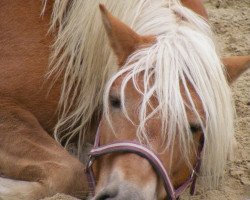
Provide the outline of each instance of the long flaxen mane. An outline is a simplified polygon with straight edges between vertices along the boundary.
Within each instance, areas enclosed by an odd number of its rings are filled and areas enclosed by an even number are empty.
[[[183,155],[188,163],[189,153],[192,136],[189,129],[189,125],[185,109],[186,104],[180,92],[180,81],[183,86],[190,105],[189,109],[193,111],[200,122],[204,133],[205,141],[202,159],[202,173],[205,185],[214,186],[218,185],[219,179],[223,173],[227,157],[229,155],[234,137],[233,124],[233,107],[231,99],[230,89],[226,80],[223,67],[218,56],[209,25],[196,14],[180,5],[179,1],[175,0],[168,1],[164,0],[104,0],[100,1],[78,0],[68,0],[62,1],[56,0],[53,9],[52,26],[57,28],[58,34],[53,49],[50,75],[64,76],[60,105],[61,115],[55,130],[55,136],[58,141],[68,140],[77,135],[79,139],[79,147],[84,139],[84,135],[90,131],[90,126],[94,113],[101,110],[104,95],[104,112],[108,118],[109,113],[108,94],[113,81],[122,74],[127,73],[122,83],[121,98],[123,111],[127,118],[124,89],[131,79],[138,90],[136,80],[139,74],[143,73],[144,79],[144,91],[138,91],[144,94],[139,112],[139,120],[137,135],[140,140],[147,140],[147,134],[145,126],[148,120],[156,115],[160,115],[163,126],[162,135],[166,149],[174,142],[178,129]],[[111,12],[130,26],[141,35],[155,35],[157,39],[156,43],[151,46],[135,52],[128,60],[124,67],[112,76],[115,71],[116,64],[108,44],[101,21],[100,13],[97,8],[100,2],[106,5]],[[191,83],[202,103],[205,114],[205,119],[200,118],[187,86],[187,82]],[[147,111],[149,100],[153,95],[158,99],[159,105],[148,116]],[[149,81],[153,76],[155,80],[153,84]],[[106,88],[104,93],[105,84]]]
[[[78,153],[81,153],[81,147],[85,139],[86,134],[94,134],[91,124],[96,121],[94,118],[98,117],[102,109],[103,93],[106,82],[110,76],[116,69],[116,60],[111,51],[104,29],[98,7],[99,3],[103,3],[115,15],[128,24],[133,27],[143,5],[146,0],[97,0],[93,1],[85,0],[55,0],[51,20],[51,29],[57,33],[52,49],[50,69],[48,73],[48,78],[53,77],[55,83],[58,77],[63,77],[63,82],[59,104],[60,116],[54,132],[55,139],[61,143],[64,142],[65,146],[69,144],[73,138],[78,137]],[[44,10],[46,7],[47,0],[44,0]]]

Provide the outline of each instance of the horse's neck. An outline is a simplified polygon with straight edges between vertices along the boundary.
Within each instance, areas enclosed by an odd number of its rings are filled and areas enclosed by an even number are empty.
[[[11,56],[21,57],[24,55],[29,57],[34,56],[39,52],[45,54],[45,51],[48,51],[49,38],[44,36],[48,33],[47,32],[49,27],[49,13],[41,17],[40,18],[42,7],[41,1],[16,0],[14,1],[2,0],[0,4],[1,22],[0,20],[1,30],[1,43],[6,44],[0,48],[2,53],[8,52],[12,52]]]
[[[0,62],[0,97],[1,99],[7,96],[10,99],[20,102],[21,106],[25,107],[35,115],[46,130],[50,131],[56,122],[55,119],[51,119],[55,111],[57,104],[59,94],[59,90],[55,89],[52,92],[49,98],[47,98],[48,87],[44,83],[44,75],[48,66],[49,46],[51,43],[51,38],[47,34],[49,26],[50,11],[49,10],[50,5],[47,5],[47,11],[43,17],[40,16],[42,5],[41,1],[17,0],[13,1],[5,0],[1,0],[0,5],[0,14],[1,18],[0,23],[0,47],[1,51]]]

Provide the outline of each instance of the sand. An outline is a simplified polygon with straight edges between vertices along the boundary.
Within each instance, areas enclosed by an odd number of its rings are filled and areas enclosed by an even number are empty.
[[[237,146],[235,150],[235,157],[232,161],[228,162],[224,184],[217,190],[204,191],[197,184],[196,196],[190,197],[188,193],[179,198],[182,200],[201,200],[199,199],[208,200],[245,200],[250,199],[250,70],[249,70],[232,85],[232,89],[236,107],[237,118],[235,122],[236,132]],[[250,0],[207,0],[205,4],[209,14],[210,21],[214,29],[222,55],[239,55],[250,54]],[[75,198],[57,193],[54,197],[46,198],[46,200],[76,200]]]

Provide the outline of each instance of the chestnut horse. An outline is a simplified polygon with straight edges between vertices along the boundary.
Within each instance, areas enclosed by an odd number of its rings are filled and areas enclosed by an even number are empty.
[[[0,94],[0,198],[6,200],[20,199],[26,200],[43,198],[60,192],[81,198],[86,198],[89,192],[88,183],[84,170],[84,165],[77,159],[69,154],[56,140],[60,142],[69,149],[74,149],[74,145],[78,147],[78,153],[81,158],[83,143],[93,142],[99,122],[100,144],[107,144],[117,140],[138,140],[149,147],[158,155],[169,174],[174,187],[179,187],[189,176],[195,163],[199,139],[204,137],[202,173],[213,179],[208,179],[210,184],[217,183],[223,169],[233,135],[230,94],[223,70],[214,47],[209,26],[202,18],[175,2],[129,0],[125,3],[121,0],[103,0],[102,2],[117,16],[138,32],[147,36],[141,36],[113,16],[101,5],[103,28],[98,7],[99,1],[75,0],[56,1],[48,0],[43,2],[27,0],[1,0],[0,5],[1,25]],[[94,165],[94,172],[98,181],[95,199],[161,199],[167,196],[161,181],[147,161],[134,154],[111,154],[101,158]],[[230,82],[236,79],[247,68],[250,58],[246,56],[223,59],[227,69],[227,77]],[[183,0],[184,4],[205,18],[207,15],[199,0]],[[116,70],[115,59],[109,49],[108,40],[104,32],[104,26],[112,47],[118,59],[119,71],[110,79],[111,74]],[[53,33],[47,34],[49,29],[54,29]],[[104,113],[102,107],[103,99],[104,92]],[[171,47],[171,51],[166,51],[167,47]],[[161,56],[166,54],[166,60]]]

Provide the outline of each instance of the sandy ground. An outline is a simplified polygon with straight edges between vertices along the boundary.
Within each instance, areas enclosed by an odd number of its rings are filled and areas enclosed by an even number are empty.
[[[181,200],[228,200],[245,200],[250,199],[250,70],[247,72],[232,85],[233,94],[236,106],[237,118],[235,123],[236,125],[236,130],[237,146],[235,150],[235,158],[228,163],[226,171],[225,181],[223,185],[217,190],[204,191],[198,184],[196,194],[193,198],[186,194],[181,197]],[[222,55],[239,55],[250,54],[250,0],[207,0],[206,5],[211,23],[214,28],[218,41],[219,46]],[[52,197],[45,200],[76,200],[75,198],[59,194]]]

